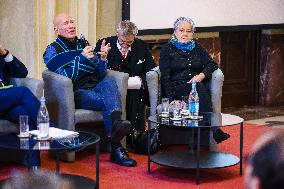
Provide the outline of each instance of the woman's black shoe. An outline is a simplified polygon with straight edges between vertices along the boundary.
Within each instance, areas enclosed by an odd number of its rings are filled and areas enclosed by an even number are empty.
[[[229,134],[224,132],[220,129],[218,129],[213,133],[213,137],[214,139],[218,144],[225,140],[226,140],[231,137],[230,136]]]

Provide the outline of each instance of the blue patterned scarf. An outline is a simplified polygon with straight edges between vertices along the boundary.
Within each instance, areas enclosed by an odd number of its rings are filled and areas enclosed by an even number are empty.
[[[195,41],[193,40],[191,40],[185,43],[182,43],[178,41],[175,35],[173,35],[170,41],[174,46],[180,50],[185,51],[191,51],[195,46]]]

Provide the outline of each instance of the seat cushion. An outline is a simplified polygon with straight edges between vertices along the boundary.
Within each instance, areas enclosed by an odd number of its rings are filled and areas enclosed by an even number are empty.
[[[0,133],[17,133],[19,132],[17,124],[15,124],[11,122],[6,120],[0,119]]]
[[[76,109],[75,112],[75,124],[78,123],[83,123],[92,122],[103,121],[103,118],[102,111],[96,111],[81,109]]]

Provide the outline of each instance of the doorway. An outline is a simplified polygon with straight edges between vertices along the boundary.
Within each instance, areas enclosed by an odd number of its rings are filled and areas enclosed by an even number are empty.
[[[256,31],[240,31],[220,32],[221,44],[221,68],[224,74],[225,78],[223,88],[222,107],[239,107],[247,105],[257,105],[259,100],[259,72],[260,38],[260,31],[254,30]]]

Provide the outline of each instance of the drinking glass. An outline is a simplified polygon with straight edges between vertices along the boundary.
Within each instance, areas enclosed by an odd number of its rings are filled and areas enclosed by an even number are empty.
[[[29,149],[29,140],[31,139],[27,138],[20,138],[20,149]]]
[[[181,110],[182,108],[181,112],[181,115],[185,115],[185,116],[189,115],[188,100],[188,96],[182,96],[182,100],[181,104],[182,102],[181,107],[182,105]]]
[[[169,98],[162,98],[162,112],[161,116],[164,117],[169,117]]]
[[[28,115],[21,115],[19,116],[19,120],[20,132],[19,137],[28,137],[29,135],[29,126],[28,119],[29,119]]]
[[[178,119],[181,118],[181,102],[179,101],[174,101],[173,108],[172,106],[173,110],[173,117],[174,119]]]

